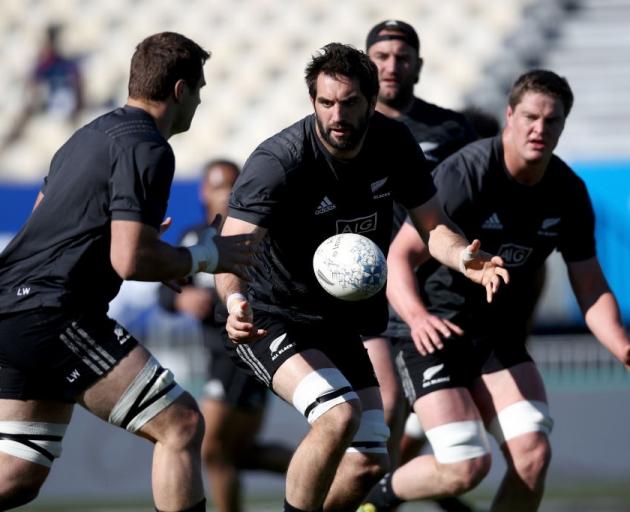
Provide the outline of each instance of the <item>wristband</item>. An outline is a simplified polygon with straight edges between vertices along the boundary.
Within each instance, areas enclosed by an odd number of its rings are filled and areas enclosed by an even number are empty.
[[[232,293],[227,297],[226,302],[226,307],[228,311],[228,313],[231,313],[231,307],[235,300],[236,301],[247,301],[247,299],[243,294],[239,292],[234,292],[236,293]]]

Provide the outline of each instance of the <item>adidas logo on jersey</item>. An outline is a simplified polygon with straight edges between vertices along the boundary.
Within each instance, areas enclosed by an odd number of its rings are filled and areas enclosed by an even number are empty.
[[[482,229],[497,230],[502,230],[504,227],[497,213],[492,213],[482,225]]]
[[[324,213],[328,212],[336,208],[336,205],[326,196],[325,196],[315,211],[315,215],[320,215]]]

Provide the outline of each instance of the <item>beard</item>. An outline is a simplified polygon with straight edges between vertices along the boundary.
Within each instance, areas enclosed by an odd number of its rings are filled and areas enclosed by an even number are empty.
[[[348,123],[339,123],[330,127],[326,128],[316,114],[315,116],[319,132],[326,143],[335,149],[345,151],[355,149],[362,139],[368,127],[370,115],[369,116],[369,108],[362,117],[358,120],[356,125],[354,126]],[[338,128],[348,129],[350,130],[347,136],[342,140],[335,139],[332,133],[332,129],[340,129]]]
[[[413,99],[414,84],[411,84],[402,86],[395,92],[386,92],[382,88],[378,96],[378,101],[383,104],[396,109],[400,109],[407,106]]]

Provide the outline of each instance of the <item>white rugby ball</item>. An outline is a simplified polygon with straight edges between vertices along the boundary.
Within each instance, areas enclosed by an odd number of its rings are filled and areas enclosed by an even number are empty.
[[[331,236],[322,242],[315,252],[313,259],[313,267],[316,278],[322,287],[330,294],[340,299],[348,301],[357,301],[367,299],[381,290],[387,279],[387,264],[383,252],[373,241],[366,237],[355,233],[344,233]]]

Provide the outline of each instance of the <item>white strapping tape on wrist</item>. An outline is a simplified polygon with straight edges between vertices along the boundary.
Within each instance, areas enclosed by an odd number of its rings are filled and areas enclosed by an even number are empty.
[[[215,234],[209,235],[202,243],[187,247],[191,254],[192,260],[190,275],[201,271],[200,266],[202,262],[206,265],[202,272],[213,273],[217,266],[219,258],[218,248],[212,238]]]
[[[467,248],[465,248],[460,252],[459,263],[459,269],[464,275],[466,272],[466,268],[465,264],[470,261],[474,258],[474,254]]]
[[[229,313],[233,313],[231,309],[235,301],[245,301],[247,300],[245,296],[241,293],[239,292],[234,292],[229,295],[226,300],[226,307]]]

